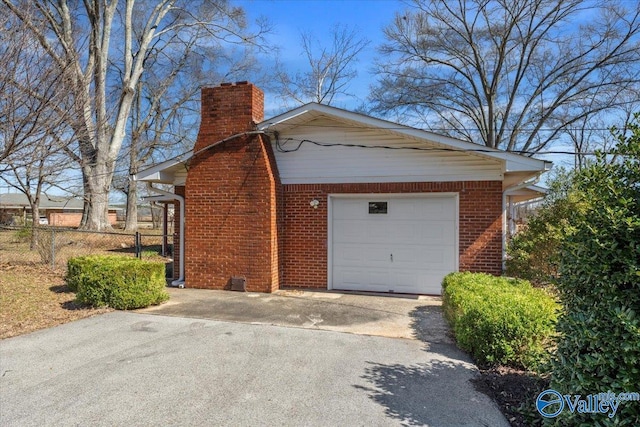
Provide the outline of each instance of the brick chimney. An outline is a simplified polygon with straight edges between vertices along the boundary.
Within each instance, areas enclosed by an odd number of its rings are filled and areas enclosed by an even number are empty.
[[[260,89],[247,82],[239,82],[235,84],[224,83],[217,87],[203,88],[201,92],[201,121],[198,138],[193,151],[201,149],[211,143],[242,132],[254,130],[254,124],[264,120],[264,94]]]
[[[279,221],[278,202],[281,197],[281,187],[270,141],[265,135],[240,135],[244,132],[254,131],[256,123],[264,119],[264,96],[261,90],[245,81],[234,84],[223,84],[217,87],[203,89],[201,95],[201,125],[193,153],[202,150],[190,160],[185,189],[185,282],[187,287],[218,289],[230,289],[232,278],[245,278],[247,291],[270,292],[278,289],[280,278],[278,250],[279,244]],[[206,150],[212,144],[235,135],[239,136]]]

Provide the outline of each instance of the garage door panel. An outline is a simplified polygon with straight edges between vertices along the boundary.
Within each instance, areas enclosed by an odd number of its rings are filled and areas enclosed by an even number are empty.
[[[391,200],[392,204],[390,211],[394,218],[400,220],[406,219],[409,220],[449,220],[451,213],[455,208],[455,200],[451,198],[444,198],[437,197],[430,199],[419,198],[415,199]]]
[[[385,291],[389,291],[388,286],[391,280],[390,272],[383,268],[370,269],[366,271],[359,268],[354,268],[344,267],[338,274],[338,278],[343,285],[350,286],[355,290],[356,286],[361,288],[363,283],[367,283],[371,286],[388,287]]]
[[[374,244],[387,242],[389,238],[390,230],[389,224],[374,221],[370,221],[366,220],[337,220],[333,226],[334,231],[333,238],[334,243],[349,243],[358,242],[358,244]]]
[[[450,221],[433,221],[426,225],[423,222],[417,221],[405,222],[393,224],[389,233],[392,237],[393,241],[398,241],[409,244],[430,245],[450,243],[455,236],[454,230],[450,230]]]
[[[387,247],[371,245],[362,246],[364,245],[344,243],[346,244],[343,244],[334,245],[334,266],[344,266],[359,265],[363,267],[373,268],[380,263],[385,263],[390,260],[390,254]]]
[[[443,277],[456,269],[456,238],[456,202],[454,197],[385,198],[374,196],[370,198],[332,199],[332,287],[336,289],[361,290],[384,292],[428,293],[439,294]],[[369,213],[369,202],[387,201],[387,213]]]
[[[447,274],[435,270],[433,271],[424,271],[419,274],[415,274],[403,276],[394,276],[398,279],[394,281],[393,280],[391,289],[395,292],[400,293],[415,293],[440,294],[441,290],[441,280]],[[419,292],[415,291],[419,288]]]
[[[347,219],[349,220],[366,219],[369,212],[362,209],[362,200],[349,200],[343,199],[338,203],[334,203],[332,207],[333,215],[333,220]]]
[[[389,224],[383,223],[379,221],[368,221],[364,220],[363,225],[365,226],[365,230],[361,236],[360,242],[364,244],[372,244],[385,243],[390,238],[390,233]]]
[[[451,255],[452,250],[448,251],[431,249],[422,247],[410,248],[404,247],[396,249],[393,253],[393,259],[391,268],[398,269],[413,269],[417,270],[437,267],[441,269],[443,265],[447,268],[454,268],[455,260]]]
[[[359,241],[360,237],[366,232],[366,228],[365,224],[361,221],[355,220],[335,220],[333,226],[334,233],[333,231],[334,242],[352,242]]]

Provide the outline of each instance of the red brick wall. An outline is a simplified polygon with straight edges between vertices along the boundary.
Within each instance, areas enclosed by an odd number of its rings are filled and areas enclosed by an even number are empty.
[[[203,150],[190,160],[186,188],[176,187],[176,193],[185,195],[185,247],[183,251],[176,247],[174,255],[177,267],[181,256],[185,255],[186,287],[228,289],[232,275],[245,277],[249,291],[272,292],[282,285],[322,288],[327,286],[328,221],[327,214],[327,194],[373,193],[455,192],[459,194],[459,269],[500,274],[502,259],[502,185],[501,181],[424,183],[334,184],[281,185],[270,142],[265,135],[242,135],[210,148],[206,147],[233,135],[254,130],[255,124],[263,119],[263,93],[247,83],[202,89],[202,120],[194,151]],[[308,203],[315,198],[321,202],[317,210]]]
[[[270,142],[262,135],[249,135],[235,138],[195,155],[190,161],[186,184],[185,223],[185,253],[186,287],[228,289],[232,275],[246,277],[247,291],[271,292],[279,288],[279,232],[278,209],[280,185]],[[232,135],[254,130],[255,122],[263,120],[263,93],[251,84],[235,84],[202,90],[202,121],[194,152]]]
[[[469,181],[467,182],[347,184],[305,184],[283,185],[284,217],[283,246],[283,273],[282,282],[284,286],[327,288],[327,249],[328,229],[327,198],[328,194],[359,193],[383,193],[454,192],[459,193],[459,266],[460,271],[486,272],[500,275],[502,263],[502,183],[498,181]],[[320,200],[320,206],[316,209],[311,208],[309,202],[314,199]]]
[[[82,216],[81,212],[77,213],[71,212],[59,212],[48,210],[46,215],[48,220],[48,224],[52,226],[65,227],[79,227],[81,222]],[[109,223],[113,226],[117,224],[117,215],[115,211],[108,211],[108,217]]]

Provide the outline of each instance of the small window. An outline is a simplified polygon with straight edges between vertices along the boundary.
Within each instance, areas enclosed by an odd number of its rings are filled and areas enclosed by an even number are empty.
[[[388,204],[387,202],[369,202],[369,214],[387,214]]]

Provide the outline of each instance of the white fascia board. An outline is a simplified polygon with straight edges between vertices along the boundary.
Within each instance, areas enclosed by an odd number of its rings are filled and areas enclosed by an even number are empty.
[[[173,184],[175,179],[175,172],[170,169],[175,169],[176,166],[183,165],[192,157],[193,152],[191,151],[182,155],[150,167],[139,172],[132,177],[134,181],[153,182],[171,184]]]
[[[272,130],[277,131],[290,125],[294,127],[298,124],[302,123],[306,120],[300,120],[304,115],[308,115],[308,120],[312,120],[320,114],[332,117],[338,120],[350,122],[357,126],[374,128],[414,138],[432,144],[439,145],[446,149],[467,151],[471,154],[483,157],[496,159],[505,162],[505,172],[526,171],[542,172],[550,169],[550,162],[544,161],[521,155],[491,148],[431,132],[341,109],[316,103],[310,103],[266,120],[257,125],[259,130],[267,131]]]
[[[278,125],[280,125],[297,117],[302,116],[310,111],[310,109],[306,107],[313,104],[308,104],[303,106],[282,114],[269,119],[257,124],[257,129],[262,131],[266,131],[272,129],[277,130]]]

